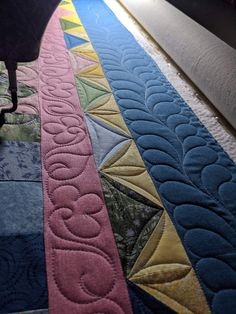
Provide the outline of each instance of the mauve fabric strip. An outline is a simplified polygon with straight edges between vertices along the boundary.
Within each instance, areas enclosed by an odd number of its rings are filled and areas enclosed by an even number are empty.
[[[89,138],[80,106],[73,75],[62,33],[56,12],[50,23],[43,42],[39,64],[40,78],[39,91],[41,118],[42,126],[41,130],[42,140],[41,144],[44,203],[44,211],[46,259],[49,295],[49,313],[64,314],[131,313],[131,307],[126,286],[121,269],[120,262],[105,204],[99,179],[97,172]]]

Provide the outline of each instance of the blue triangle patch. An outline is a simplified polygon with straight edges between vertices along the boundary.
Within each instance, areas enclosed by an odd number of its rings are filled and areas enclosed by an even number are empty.
[[[71,34],[64,33],[64,36],[66,43],[68,49],[71,49],[75,47],[79,46],[88,42],[88,41],[82,38],[74,36],[75,35],[69,35]]]
[[[162,303],[133,283],[131,281],[127,280],[129,295],[131,300],[133,311],[134,314],[154,314],[158,313],[163,314],[177,314],[177,313]]]
[[[97,167],[99,168],[110,158],[130,139],[126,137],[118,131],[100,121],[96,120],[96,119],[88,114],[86,114],[86,121],[90,135]]]

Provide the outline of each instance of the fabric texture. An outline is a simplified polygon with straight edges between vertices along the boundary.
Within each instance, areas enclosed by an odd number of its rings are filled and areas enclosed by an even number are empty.
[[[17,113],[7,115],[7,123],[0,131],[0,191],[2,203],[0,219],[0,313],[21,313],[92,314],[99,313],[169,314],[173,313],[190,314],[231,314],[235,304],[235,192],[236,167],[165,78],[156,65],[146,54],[101,0],[64,0],[48,26],[42,45],[40,60],[20,66],[19,78],[22,95]],[[0,74],[3,84],[0,89],[0,104],[6,104],[9,100],[5,86],[5,69],[0,63]]]
[[[24,311],[35,310],[48,307],[47,279],[45,265],[45,255],[43,235],[43,210],[42,206],[43,200],[41,176],[40,139],[40,126],[39,117],[36,110],[25,110],[27,101],[28,108],[36,107],[37,101],[37,93],[35,79],[33,79],[33,73],[35,73],[36,64],[28,64],[20,67],[19,84],[19,90],[20,102],[17,113],[7,115],[5,124],[0,130],[0,193],[1,197],[0,220],[0,313],[11,313],[17,311]],[[0,63],[1,90],[0,95],[0,104],[5,105],[9,105],[9,96],[6,89],[6,79],[4,66]]]
[[[120,262],[106,208],[98,175],[96,169],[86,125],[79,103],[78,95],[74,83],[74,78],[62,33],[56,14],[50,22],[50,29],[45,36],[39,63],[41,73],[39,90],[42,128],[42,148],[44,195],[44,207],[45,241],[47,273],[49,288],[49,307],[50,313],[118,313],[131,313],[131,307],[125,282],[121,269]],[[70,47],[74,47],[74,40],[67,43]]]
[[[80,1],[74,2],[81,21],[101,62],[104,73],[111,87],[112,92],[125,120],[126,124],[136,143],[141,156],[167,211],[170,216],[181,239],[188,256],[194,268],[208,302],[213,312],[218,313],[218,303],[224,304],[225,310],[233,306],[234,302],[232,296],[235,292],[236,283],[233,278],[235,250],[235,222],[234,212],[236,201],[234,192],[236,187],[236,169],[234,164],[212,137],[166,79],[152,60],[137,43],[133,37],[121,24],[101,0]],[[208,312],[207,305],[201,312]]]
[[[71,49],[70,56],[73,64],[76,64],[75,59],[83,57],[98,63],[94,65],[86,63],[84,69],[80,67],[73,68],[76,81],[86,78],[90,85],[99,84],[99,90],[101,90],[101,84],[110,94],[110,96],[99,95],[95,100],[83,107],[85,113],[91,140],[93,145],[93,150],[96,160],[102,162],[97,162],[97,167],[101,177],[107,205],[124,270],[128,277],[131,270],[126,264],[132,255],[134,263],[144,248],[145,244],[155,228],[162,228],[162,224],[158,224],[159,219],[155,220],[146,217],[146,228],[142,231],[138,228],[147,204],[150,206],[160,208],[160,214],[163,210],[163,205],[143,162],[135,142],[126,126],[120,110],[116,102],[111,89],[99,62],[99,59],[92,45],[88,43],[83,45],[78,40],[78,46]],[[153,293],[158,300],[167,304],[173,309],[180,309],[185,314],[197,309],[201,313],[208,313],[209,310],[203,295],[202,291],[191,266],[187,272],[182,272],[178,279],[178,285],[190,291],[191,297],[183,301],[183,293],[175,288],[176,275],[172,265],[177,257],[174,253],[177,243],[168,242],[172,244],[169,249],[170,256],[173,256],[173,260],[167,260],[166,264],[154,266],[162,272],[170,275],[171,281],[170,285],[166,285],[165,281],[154,287],[153,291],[160,290],[160,293]],[[117,193],[107,185],[107,179],[114,186],[131,198],[143,202],[139,206],[140,210],[135,210],[135,219],[133,220],[132,231],[127,225],[129,218],[137,203],[128,200],[130,206],[124,205],[124,195]],[[69,1],[62,3],[61,7],[63,15],[61,19],[64,20],[64,15],[67,21],[71,20],[74,24],[77,18],[77,24],[82,25],[81,21],[75,12],[72,4]],[[88,36],[85,30],[74,26],[63,31],[82,36],[88,40]],[[102,135],[104,129],[105,138],[109,138],[109,141],[111,150],[107,149],[106,158],[101,161],[101,153],[106,144]],[[180,255],[183,255],[182,260],[186,259],[186,254],[177,234],[175,239],[180,245]],[[121,134],[128,139],[116,145],[116,137],[114,133]],[[137,245],[132,253],[132,244],[137,240]],[[77,85],[79,96],[81,95],[81,88]],[[187,265],[192,265],[188,259],[184,261],[188,264]],[[171,228],[168,228],[165,232],[170,233]],[[117,216],[121,220],[116,220]],[[109,129],[109,133],[105,131]]]
[[[146,293],[136,285],[130,281],[128,281],[129,292],[131,300],[132,300],[133,312],[136,314],[153,314],[157,313],[168,314],[173,314],[177,312],[175,312],[157,300],[147,293]]]

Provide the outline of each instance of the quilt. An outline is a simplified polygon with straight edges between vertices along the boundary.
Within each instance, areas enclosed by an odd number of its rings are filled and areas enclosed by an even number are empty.
[[[190,314],[233,314],[236,306],[236,166],[168,81],[153,60],[146,53],[102,0],[63,0],[50,22],[44,37],[39,60],[33,63],[20,65],[18,73],[20,105],[17,112],[7,115],[7,121],[0,131],[0,193],[1,197],[0,222],[0,313],[77,314],[169,314],[173,313]],[[6,69],[0,64],[0,106],[6,105],[10,100],[7,90]]]

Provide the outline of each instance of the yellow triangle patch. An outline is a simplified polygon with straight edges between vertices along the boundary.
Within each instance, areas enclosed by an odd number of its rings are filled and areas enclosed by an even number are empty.
[[[62,20],[74,23],[78,25],[82,25],[81,21],[76,13],[73,14],[69,15],[68,15],[61,18]]]
[[[88,35],[87,34],[83,26],[79,26],[71,29],[69,29],[64,32],[74,36],[77,36],[86,40],[89,41]]]
[[[123,133],[128,136],[130,136],[129,130],[128,130],[127,126],[126,126],[121,118],[119,113],[107,114],[100,115],[98,114],[94,115],[91,113],[90,112],[91,116],[93,116],[104,123],[107,124],[113,128],[118,129],[118,131]]]
[[[79,76],[84,77],[88,77],[86,78],[93,77],[103,77],[105,76],[102,68],[100,64],[98,63],[89,67],[84,70],[82,70],[79,74]]]
[[[99,59],[91,44],[92,43],[86,43],[83,45],[79,46],[72,49],[73,52],[76,53],[80,54],[80,55],[88,58],[95,61],[99,61]]]
[[[188,258],[184,248],[175,228],[166,211],[164,211],[162,216],[153,233],[135,263],[129,275],[129,279],[157,299],[179,313],[188,314],[196,313],[197,314],[206,314],[210,313],[206,300],[191,264]]]
[[[123,133],[124,133],[130,137],[130,133],[122,117],[118,106],[117,105],[113,95],[111,94],[110,94],[103,98],[98,99],[94,105],[90,107],[89,106],[88,112],[95,117],[100,120],[111,126],[116,128]]]
[[[66,11],[76,13],[75,9],[72,3],[68,3],[64,4],[62,4],[61,3],[60,8]]]
[[[110,93],[106,99],[100,99],[91,107],[90,108],[89,113],[94,114],[94,115],[98,114],[102,115],[103,114],[107,114],[120,113],[119,107],[118,107],[114,98],[114,97],[109,89],[106,90]],[[89,81],[94,82],[94,80],[86,80]],[[104,88],[106,87],[102,85],[103,89]],[[97,86],[101,86],[100,84]]]
[[[132,189],[143,196],[162,207],[163,207],[159,196],[147,171],[141,158],[138,150],[133,140],[130,140],[110,159],[102,166],[101,172],[108,176],[114,180]]]
[[[109,84],[106,78],[104,77],[93,77],[89,78],[90,81],[98,84],[102,86],[106,89],[110,91],[111,93],[111,89]]]

